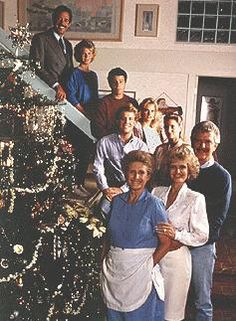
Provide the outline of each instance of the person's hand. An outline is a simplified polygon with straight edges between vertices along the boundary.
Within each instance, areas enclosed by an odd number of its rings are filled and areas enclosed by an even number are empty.
[[[169,251],[173,251],[178,249],[183,246],[183,244],[176,240],[171,240],[171,245]]]
[[[59,101],[64,101],[62,100],[66,99],[66,93],[60,84],[58,84],[58,86],[56,88],[56,99]]]
[[[114,187],[109,187],[111,188],[104,189],[103,192],[104,196],[110,201],[114,198],[113,197],[119,194],[123,193],[123,192],[120,188]]]
[[[170,249],[171,247],[172,240],[167,236],[163,234],[158,234],[159,242],[160,242],[160,246],[163,247]]]
[[[175,238],[175,227],[170,223],[161,223],[156,226],[156,231],[159,237],[161,236],[159,235],[165,235],[169,237],[170,239],[174,240]]]
[[[75,107],[76,107],[76,109],[80,111],[80,112],[84,114],[85,112],[85,111],[82,105],[78,103]]]

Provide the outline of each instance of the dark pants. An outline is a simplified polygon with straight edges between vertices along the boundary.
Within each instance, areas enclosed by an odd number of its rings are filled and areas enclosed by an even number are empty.
[[[64,131],[67,138],[72,145],[74,149],[74,155],[76,160],[75,175],[76,184],[80,185],[82,184],[83,186],[85,179],[89,164],[93,154],[94,154],[95,148],[93,141],[82,131],[71,122],[67,120],[67,124],[65,126],[65,131]]]

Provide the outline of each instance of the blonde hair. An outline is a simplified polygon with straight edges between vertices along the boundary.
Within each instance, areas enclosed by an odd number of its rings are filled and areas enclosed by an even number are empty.
[[[136,121],[138,116],[138,112],[137,110],[134,106],[133,104],[129,103],[119,108],[116,113],[115,116],[116,121],[119,121],[121,117],[121,115],[125,112],[130,112],[134,113]]]
[[[198,176],[200,169],[200,165],[198,159],[195,155],[193,149],[188,145],[184,145],[184,144],[168,152],[164,158],[165,170],[167,175],[169,176],[170,172],[170,166],[174,161],[179,160],[186,162],[188,167],[188,180],[192,180],[196,178]]]

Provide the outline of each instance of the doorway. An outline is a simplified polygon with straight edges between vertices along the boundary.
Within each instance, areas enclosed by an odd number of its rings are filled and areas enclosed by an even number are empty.
[[[219,126],[221,134],[221,143],[218,148],[217,154],[219,161],[230,173],[234,181],[236,181],[236,78],[228,78],[206,77],[199,77],[198,85],[196,122],[203,120],[209,119],[215,122]]]

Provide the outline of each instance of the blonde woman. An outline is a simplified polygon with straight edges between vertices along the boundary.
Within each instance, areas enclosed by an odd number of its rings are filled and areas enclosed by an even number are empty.
[[[194,179],[199,175],[200,167],[198,160],[190,148],[183,145],[168,153],[166,157],[167,173],[170,177],[171,185],[168,187],[160,186],[153,189],[152,194],[160,198],[164,203],[166,207],[169,223],[159,224],[157,228],[158,235],[164,235],[170,238],[176,246],[176,249],[167,253],[165,257],[161,259],[160,264],[162,274],[164,278],[165,296],[165,320],[172,321],[179,321],[184,319],[186,301],[191,278],[191,255],[188,246],[197,247],[205,244],[208,239],[209,229],[206,210],[205,199],[203,195],[188,188],[186,182]]]
[[[151,98],[146,98],[141,102],[140,107],[140,112],[141,116],[135,127],[135,134],[140,138],[147,144],[149,151],[149,152],[153,154],[157,146],[158,146],[162,143],[160,135],[158,131],[159,129],[158,112],[156,102]]]

